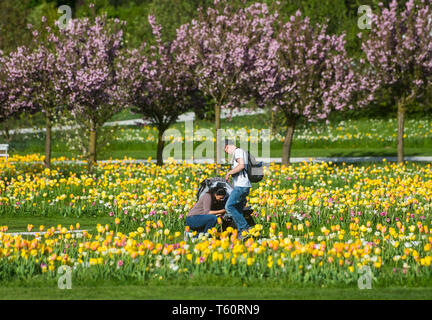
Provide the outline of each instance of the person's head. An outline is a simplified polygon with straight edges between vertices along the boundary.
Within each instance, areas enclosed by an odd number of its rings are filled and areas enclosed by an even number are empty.
[[[219,188],[214,190],[213,189],[210,193],[215,197],[213,198],[217,201],[222,201],[225,197],[227,192],[226,192],[225,188]]]
[[[224,147],[225,152],[229,154],[233,154],[236,148],[236,147],[233,141],[228,139],[226,139],[225,142],[225,149]]]

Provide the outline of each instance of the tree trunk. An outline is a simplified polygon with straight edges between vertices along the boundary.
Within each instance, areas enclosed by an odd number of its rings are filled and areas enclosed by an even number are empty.
[[[9,132],[9,125],[8,127],[7,123],[5,123],[4,128],[4,134],[6,142],[10,143],[11,139],[11,136]]]
[[[89,173],[93,173],[93,166],[96,162],[96,148],[97,134],[96,125],[94,121],[90,119],[90,131],[89,144],[89,148],[88,167]]]
[[[158,130],[158,136],[157,155],[157,164],[158,166],[162,166],[163,164],[163,151],[164,147],[163,134],[165,130],[159,129]]]
[[[295,125],[295,119],[289,118],[287,122],[288,122],[286,135],[284,140],[282,154],[282,163],[283,165],[287,165],[289,164],[290,156],[292,141],[294,133]]]
[[[398,134],[397,155],[397,160],[400,165],[404,162],[404,131],[405,111],[405,105],[403,101],[399,101],[398,104]]]
[[[222,142],[218,141],[220,140],[218,136],[218,130],[220,129],[221,125],[220,119],[221,113],[221,108],[220,104],[216,104],[215,107],[215,135],[214,135],[216,138],[216,151],[215,155],[214,160],[216,164],[221,163],[220,144]]]
[[[271,112],[271,116],[270,131],[270,135],[272,136],[274,135],[275,125],[275,112],[272,107],[270,110]]]
[[[51,116],[47,110],[45,114],[46,126],[45,145],[45,158],[44,162],[45,168],[51,168],[51,135],[52,131]]]

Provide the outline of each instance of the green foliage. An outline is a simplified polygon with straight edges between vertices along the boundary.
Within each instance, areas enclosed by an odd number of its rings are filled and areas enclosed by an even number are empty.
[[[4,0],[0,3],[0,8],[7,6],[12,7],[14,12],[13,19],[19,20],[23,16],[40,16],[40,11],[47,8],[51,10],[65,4],[70,6],[73,10],[73,15],[78,17],[90,15],[89,4],[94,2],[96,13],[106,12],[109,17],[115,17],[128,22],[125,29],[127,46],[137,46],[145,40],[151,39],[151,29],[147,20],[148,14],[154,14],[157,20],[163,27],[165,40],[175,38],[176,28],[198,16],[197,8],[201,6],[205,9],[213,4],[213,0],[92,0],[70,0],[62,1],[28,0],[22,1]],[[280,17],[285,21],[299,9],[304,15],[309,17],[313,23],[325,23],[328,19],[329,32],[339,34],[346,31],[349,52],[354,55],[358,54],[360,50],[360,42],[356,35],[360,32],[357,23],[359,17],[358,8],[362,5],[369,5],[375,13],[378,9],[378,3],[383,2],[385,7],[392,1],[388,0],[287,0],[281,2],[279,11]],[[233,0],[229,3],[236,7],[253,4],[255,0]],[[261,0],[271,7],[275,5],[275,0]],[[407,0],[398,1],[401,7],[405,4]],[[18,28],[15,32],[19,33],[22,29]],[[31,9],[32,13],[24,12]],[[3,15],[6,10],[1,10]]]
[[[31,35],[27,28],[28,20],[28,16],[30,12],[29,5],[29,0],[22,1],[10,0],[2,0],[0,3],[0,49],[6,52],[14,51],[16,47],[27,44],[31,42]]]
[[[159,0],[157,1],[153,1],[150,6],[152,14],[154,14],[158,23],[159,23],[164,27],[165,33],[165,40],[171,40],[175,38],[176,34],[176,29],[181,25],[189,22],[194,18],[198,16],[197,8],[200,6],[206,8],[214,2],[211,0],[193,0],[189,1],[173,0]]]
[[[144,41],[153,45],[154,39],[148,19],[149,14],[155,15],[157,23],[163,25],[163,40],[172,40],[176,34],[176,30],[180,25],[198,17],[197,8],[201,6],[204,10],[213,4],[213,0],[69,0],[65,1],[31,0],[16,1],[12,0],[1,0],[0,5],[0,49],[7,52],[19,45],[31,43],[31,36],[26,27],[29,22],[41,31],[41,16],[47,16],[49,25],[53,25],[60,15],[57,11],[58,6],[65,4],[71,6],[74,17],[90,16],[89,3],[94,3],[96,14],[106,13],[109,18],[117,18],[127,22],[124,31],[125,47],[139,47]],[[346,34],[348,54],[355,58],[362,56],[361,41],[356,35],[361,32],[366,34],[369,30],[360,30],[358,26],[358,20],[360,16],[357,9],[362,5],[369,5],[374,13],[379,11],[378,3],[383,2],[384,6],[388,6],[391,0],[282,0],[279,9],[280,18],[285,21],[299,9],[304,16],[308,16],[313,23],[327,23],[329,33]],[[396,109],[387,93],[383,92],[379,102],[361,110],[349,111],[344,114],[339,114],[335,117],[348,119],[355,117],[365,118],[370,117],[375,118],[392,117]],[[212,119],[214,115],[213,105],[210,99],[205,106],[198,106],[193,109],[201,119]],[[420,116],[430,113],[431,109],[426,107],[416,106],[409,111],[412,115],[416,114]],[[256,0],[231,0],[230,4],[238,7],[253,4]],[[271,7],[275,7],[275,0],[261,0]],[[402,0],[397,2],[401,9],[408,0]]]
[[[56,20],[58,20],[62,15],[58,13],[58,9],[54,2],[42,2],[42,3],[34,7],[31,11],[28,16],[28,20],[34,27],[40,33],[47,35],[47,33],[42,22],[42,17],[45,17],[47,20],[46,24],[49,26],[54,26]]]
[[[118,18],[121,20],[128,22],[124,28],[125,34],[125,45],[128,47],[138,47],[144,42],[150,42],[154,41],[153,38],[151,28],[147,18],[150,12],[149,6],[140,5],[136,5],[132,3],[127,6],[123,6],[116,9],[112,7],[107,12],[108,16],[114,18]]]

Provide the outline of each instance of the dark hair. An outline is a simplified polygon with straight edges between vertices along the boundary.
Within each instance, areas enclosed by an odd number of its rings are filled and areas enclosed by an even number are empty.
[[[224,196],[225,197],[227,193],[226,189],[223,187],[213,187],[215,188],[211,188],[208,192],[211,196],[213,202],[217,201],[216,200],[215,197],[216,195],[220,196]]]
[[[225,188],[220,188],[216,190],[215,195],[219,195],[226,196],[227,192]]]
[[[234,140],[226,139],[225,140],[224,146],[230,145],[234,145],[236,144],[232,141]]]
[[[208,191],[211,197],[211,210],[219,210],[224,208],[225,203],[224,202],[224,198],[223,200],[216,200],[216,196],[224,196],[225,199],[225,197],[227,193],[226,189],[222,187],[214,187]]]

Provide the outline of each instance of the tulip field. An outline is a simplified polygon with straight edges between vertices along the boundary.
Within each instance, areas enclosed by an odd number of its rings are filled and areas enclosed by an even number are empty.
[[[22,1],[0,0],[0,79],[0,299],[70,299],[231,300],[300,299],[432,299],[432,0],[356,1],[352,0],[264,1],[235,0],[171,1],[70,0],[66,1],[42,0]],[[206,199],[195,206],[203,187],[211,188],[213,200],[221,201],[219,186],[204,180],[212,178],[230,179],[235,191],[224,209],[209,206]],[[172,309],[151,304],[151,309],[174,316],[205,315],[205,308],[180,303]],[[251,315],[246,304],[227,305],[223,315]],[[264,311],[254,313],[256,319],[269,318]],[[248,229],[240,216],[241,209],[250,225]],[[189,228],[201,227],[207,233],[199,233]],[[243,208],[245,193],[248,209]],[[211,212],[218,215],[202,217]]]
[[[368,267],[372,275],[371,288],[430,286],[432,273],[432,222],[431,211],[432,189],[432,171],[430,163],[406,163],[402,165],[386,162],[372,164],[318,163],[306,162],[284,166],[272,164],[266,168],[264,180],[254,185],[248,197],[248,203],[254,210],[255,226],[246,240],[237,240],[237,231],[230,228],[223,232],[219,223],[208,235],[193,240],[185,236],[185,216],[195,202],[199,183],[207,177],[224,176],[225,169],[211,164],[193,164],[170,162],[160,167],[150,162],[137,164],[123,162],[98,164],[94,174],[89,176],[83,166],[58,162],[50,169],[44,169],[40,155],[12,156],[8,163],[0,162],[0,281],[4,284],[15,281],[56,280],[58,267],[66,265],[71,267],[74,283],[105,281],[130,281],[138,283],[172,281],[196,281],[200,279],[234,279],[245,286],[261,280],[284,286],[357,288],[362,268]],[[31,221],[24,230],[16,230],[1,221],[17,221],[21,219]],[[58,224],[44,225],[45,219],[57,219]],[[95,222],[84,228],[81,224],[84,219]],[[14,234],[15,231],[37,232],[30,235]],[[60,223],[68,218],[68,224]]]

